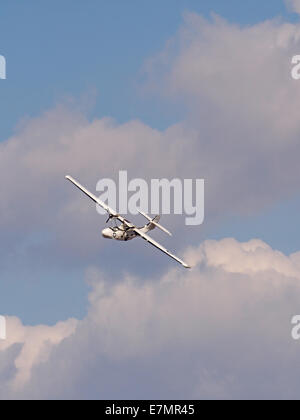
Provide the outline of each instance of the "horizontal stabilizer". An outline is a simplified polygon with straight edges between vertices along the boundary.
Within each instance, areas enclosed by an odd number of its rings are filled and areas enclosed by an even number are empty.
[[[172,236],[172,234],[165,228],[161,225],[155,221],[155,218],[153,219],[149,216],[143,212],[139,210],[137,211],[143,216],[149,221],[150,221],[150,223],[162,230],[162,231],[166,233],[170,236]]]

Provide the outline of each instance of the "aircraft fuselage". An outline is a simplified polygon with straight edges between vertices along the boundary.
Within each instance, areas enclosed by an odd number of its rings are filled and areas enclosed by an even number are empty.
[[[102,236],[107,239],[114,239],[120,241],[126,241],[134,239],[137,236],[133,229],[131,229],[123,225],[116,227],[109,227],[102,230]]]

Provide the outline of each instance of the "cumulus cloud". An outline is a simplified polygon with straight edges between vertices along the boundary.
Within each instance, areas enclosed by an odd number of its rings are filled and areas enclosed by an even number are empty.
[[[299,149],[299,120],[297,111],[300,98],[300,91],[291,76],[291,59],[300,49],[300,26],[276,20],[269,21],[246,27],[229,23],[217,15],[208,20],[194,13],[187,13],[180,31],[161,53],[147,62],[145,68],[149,75],[149,87],[163,93],[166,99],[185,104],[188,111],[186,123],[197,131],[197,154],[199,162],[198,167],[205,175],[211,190],[218,193],[223,209],[228,209],[234,203],[236,211],[255,211],[263,205],[288,195],[297,189],[298,169],[293,156],[295,151]],[[219,189],[221,177],[225,184]]]
[[[2,397],[41,398],[278,398],[297,397],[299,387],[298,344],[291,339],[291,317],[299,311],[300,252],[287,257],[258,239],[242,244],[233,239],[225,239],[221,241],[206,241],[198,247],[187,250],[186,257],[194,262],[195,268],[190,272],[173,269],[154,281],[150,279],[146,283],[129,275],[115,285],[96,269],[91,268],[86,276],[91,287],[89,311],[84,320],[78,322],[71,320],[54,327],[23,327],[18,320],[12,319],[8,329],[11,339],[0,349],[0,357],[10,358],[11,370],[7,380],[5,376],[1,383]],[[24,346],[16,352],[14,345],[18,343]],[[20,385],[13,388],[9,386],[11,382]],[[12,355],[6,352],[11,349]]]
[[[80,259],[99,255],[99,250],[103,244],[99,235],[105,219],[98,216],[92,203],[75,190],[65,181],[64,176],[69,172],[94,192],[98,179],[109,177],[118,180],[118,170],[127,169],[130,177],[176,176],[176,168],[183,165],[180,156],[182,148],[182,134],[169,133],[161,133],[138,121],[132,121],[119,126],[113,119],[105,118],[90,122],[80,113],[61,106],[26,124],[15,136],[0,144],[0,164],[2,197],[0,207],[0,226],[3,236],[3,258],[7,257],[7,252],[15,252],[15,247],[21,245],[31,249],[30,253],[37,255],[55,259],[57,265],[61,258],[63,263],[67,263],[69,255],[73,265],[75,255]],[[171,158],[167,161],[155,159],[158,150]],[[35,241],[35,236],[42,231],[42,240]],[[106,241],[105,245],[109,248],[111,244]]]
[[[78,322],[74,318],[64,322],[60,322],[52,327],[43,325],[37,326],[24,326],[18,318],[14,317],[7,317],[6,319],[8,334],[6,340],[0,340],[0,352],[2,357],[7,349],[15,349],[17,344],[20,350],[15,354],[14,363],[15,374],[13,378],[10,377],[7,385],[9,389],[17,389],[25,384],[30,378],[31,371],[34,365],[41,363],[46,360],[52,347],[60,343],[65,338],[69,336],[74,332]]]

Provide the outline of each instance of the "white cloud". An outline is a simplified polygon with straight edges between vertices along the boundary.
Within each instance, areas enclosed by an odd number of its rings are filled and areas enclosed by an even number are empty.
[[[216,15],[209,21],[194,13],[187,13],[181,29],[177,35],[159,55],[148,61],[146,68],[149,74],[150,88],[164,93],[165,99],[185,104],[189,114],[185,123],[197,133],[195,142],[197,153],[193,150],[189,156],[197,155],[199,171],[203,172],[214,197],[216,193],[223,209],[232,212],[234,206],[236,211],[247,212],[255,211],[262,206],[290,194],[297,189],[298,171],[294,153],[299,150],[299,137],[300,127],[298,115],[298,106],[300,99],[300,91],[291,76],[291,59],[300,50],[300,26],[276,20],[268,21],[250,26],[242,26],[231,24]],[[219,191],[220,182],[224,181]]]
[[[94,268],[88,272],[88,281],[92,287],[88,316],[81,322],[70,321],[52,328],[42,327],[23,327],[15,320],[10,324],[12,339],[6,345],[6,351],[14,351],[13,344],[26,342],[23,348],[15,358],[15,372],[9,383],[17,381],[21,386],[12,389],[0,380],[2,396],[28,398],[258,398],[281,398],[296,397],[299,388],[298,343],[291,339],[291,316],[299,311],[300,277],[299,253],[288,257],[272,249],[260,239],[241,244],[231,238],[219,242],[209,241],[187,252],[186,257],[191,259],[197,266],[190,272],[174,269],[154,281],[142,282],[140,278],[127,277],[114,285]],[[2,347],[0,357],[9,357]]]
[[[31,371],[34,365],[41,363],[47,359],[53,346],[58,345],[65,338],[73,334],[78,323],[75,319],[71,319],[65,322],[58,322],[55,326],[51,327],[43,325],[37,326],[24,326],[18,318],[14,317],[6,317],[8,335],[6,340],[0,341],[0,352],[4,352],[7,349],[16,344],[21,344],[22,346],[14,361],[14,365],[16,369],[16,374],[12,381],[7,384],[8,388],[16,390],[25,384],[30,378]]]

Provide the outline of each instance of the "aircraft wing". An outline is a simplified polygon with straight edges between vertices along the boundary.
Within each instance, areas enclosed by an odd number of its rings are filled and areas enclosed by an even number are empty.
[[[128,226],[128,227],[132,228],[135,226],[131,224],[131,223],[121,216],[114,210],[107,205],[93,194],[90,192],[77,181],[73,178],[70,176],[66,176],[66,179],[70,181],[72,183],[86,195],[99,205],[111,215],[115,218],[117,219]]]
[[[174,255],[161,245],[139,229],[132,224],[127,220],[121,216],[114,210],[112,209],[102,201],[89,191],[73,178],[70,176],[66,176],[66,179],[72,183],[86,195],[108,212],[111,215],[122,223],[124,223],[127,227],[132,228],[133,231],[139,236],[155,247],[160,250],[173,259],[178,262],[186,268],[192,268],[179,258]]]
[[[133,230],[137,233],[136,234],[142,238],[155,247],[160,250],[173,259],[178,262],[186,268],[192,268],[182,260],[171,253],[164,247],[157,242],[148,235],[144,233],[139,229],[135,227]]]

